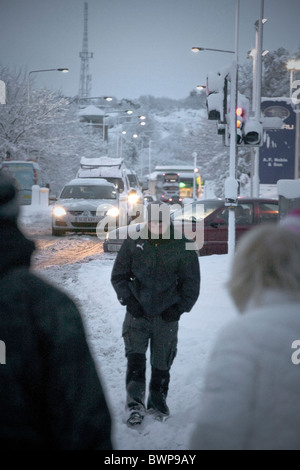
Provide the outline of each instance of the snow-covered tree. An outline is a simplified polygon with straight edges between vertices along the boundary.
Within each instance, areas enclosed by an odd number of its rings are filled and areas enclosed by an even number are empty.
[[[6,153],[10,151],[11,159],[21,160],[32,159],[37,161],[40,165],[44,180],[56,194],[66,182],[75,176],[82,156],[99,156],[102,150],[103,142],[102,133],[92,134],[79,124],[77,99],[70,99],[44,89],[38,90],[31,86],[30,96],[28,98],[28,81],[25,72],[11,72],[6,68],[0,66],[0,79],[6,83],[6,105],[0,105],[0,161],[6,158]],[[34,85],[33,79],[30,85]]]
[[[289,73],[287,69],[287,63],[291,56],[289,52],[284,48],[280,48],[275,51],[270,51],[264,58],[263,65],[264,63],[264,68],[262,86],[262,96],[276,97],[281,96],[289,96]]]
[[[36,137],[43,126],[54,120],[58,112],[63,112],[68,101],[64,98],[48,91],[44,90],[32,93],[30,103],[28,95],[27,82],[25,78],[25,74],[21,72],[16,73],[12,73],[6,68],[0,67],[0,73],[1,79],[6,83],[6,104],[0,106],[0,150],[1,158],[5,157],[7,150],[15,158],[23,159],[31,157],[31,152],[34,148],[34,144]]]
[[[262,59],[262,86],[261,95],[267,97],[272,97],[289,96],[289,72],[287,69],[287,62],[292,58],[300,57],[300,47],[298,52],[294,54],[290,54],[285,48],[278,48],[277,50],[268,52]],[[253,66],[252,61],[249,60],[239,67],[239,91],[247,96],[248,99],[252,100],[253,74]]]

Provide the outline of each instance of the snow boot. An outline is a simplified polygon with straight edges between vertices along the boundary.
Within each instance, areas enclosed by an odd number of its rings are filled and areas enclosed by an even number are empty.
[[[145,385],[146,363],[146,358],[144,354],[133,353],[128,355],[128,360],[126,378],[126,384],[127,398],[126,405],[129,412],[129,417],[126,423],[130,426],[142,423],[145,413]]]
[[[166,402],[167,397],[170,378],[169,370],[160,370],[152,367],[152,373],[147,404],[147,408],[149,412],[157,415],[158,419],[162,419],[169,416],[170,412]]]
[[[145,408],[135,407],[134,406],[129,409],[129,417],[127,420],[127,425],[130,427],[136,426],[141,424],[144,418],[145,414]]]

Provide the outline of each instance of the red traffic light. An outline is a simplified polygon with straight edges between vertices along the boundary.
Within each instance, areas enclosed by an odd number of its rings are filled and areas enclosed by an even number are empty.
[[[237,127],[238,129],[242,129],[244,122],[244,118],[246,113],[244,108],[242,107],[237,107],[236,110],[237,119],[236,124],[237,122]]]

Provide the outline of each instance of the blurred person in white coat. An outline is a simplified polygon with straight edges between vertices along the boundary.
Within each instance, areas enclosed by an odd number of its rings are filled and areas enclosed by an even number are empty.
[[[237,249],[228,286],[231,295],[241,315],[221,330],[208,361],[203,389],[199,402],[199,411],[189,445],[190,449],[217,450],[285,450],[300,449],[300,209],[291,213],[278,225],[260,227],[249,232],[241,241]]]

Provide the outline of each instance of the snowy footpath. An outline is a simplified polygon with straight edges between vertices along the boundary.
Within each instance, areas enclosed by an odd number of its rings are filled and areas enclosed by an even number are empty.
[[[155,421],[150,415],[146,417],[141,427],[129,429],[125,423],[125,381],[126,363],[121,332],[125,309],[119,303],[110,282],[110,278],[115,255],[101,253],[99,257],[88,262],[56,266],[39,270],[38,274],[65,291],[75,300],[82,314],[88,341],[103,382],[113,421],[113,442],[116,450],[165,450],[180,451],[188,449],[188,444],[199,402],[205,364],[208,354],[216,339],[217,333],[224,324],[238,315],[227,293],[226,284],[229,272],[229,260],[227,255],[216,255],[199,258],[201,273],[201,290],[199,299],[190,313],[185,313],[180,320],[178,352],[171,370],[171,379],[168,400],[171,416],[163,423]],[[147,385],[149,382],[150,366],[148,357],[147,366]]]

